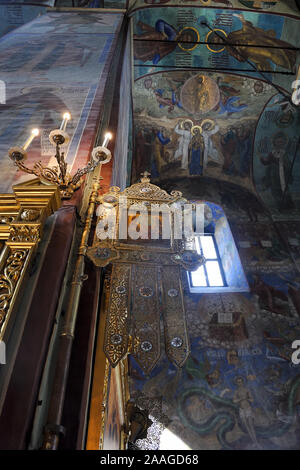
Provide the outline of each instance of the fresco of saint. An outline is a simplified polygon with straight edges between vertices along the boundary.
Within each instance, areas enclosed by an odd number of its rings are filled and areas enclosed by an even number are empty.
[[[285,134],[279,131],[273,138],[273,147],[271,152],[266,156],[261,156],[260,159],[261,163],[266,166],[266,173],[263,182],[266,187],[270,187],[273,196],[279,207],[289,207],[293,206],[291,196],[286,186],[288,182],[291,164],[288,154],[288,140]],[[282,200],[285,193],[285,197],[284,201]],[[289,182],[291,183],[291,177]]]
[[[161,170],[163,166],[167,163],[164,157],[165,157],[165,153],[164,146],[170,143],[170,138],[166,136],[165,135],[165,131],[166,130],[162,129],[156,133],[156,136],[154,142],[154,159],[152,160],[151,171],[151,175],[155,178],[160,176]]]
[[[188,161],[189,147],[192,137],[191,130],[193,123],[189,120],[185,120],[181,125],[177,124],[175,128],[175,132],[179,135],[179,144],[177,149],[174,155],[174,161],[181,157],[181,169],[188,169]]]
[[[250,391],[245,385],[245,379],[241,376],[237,376],[234,381],[237,387],[236,391],[234,392],[233,403],[237,404],[239,408],[239,415],[251,439],[256,447],[260,448],[257,438],[254,426],[254,418],[252,408],[252,403],[254,400]]]
[[[220,159],[218,151],[214,145],[213,140],[212,142],[211,136],[215,134],[219,131],[219,126],[212,121],[212,120],[207,119],[202,122],[202,133],[204,141],[204,145],[205,149],[204,148],[203,169],[205,169],[206,168],[209,156],[212,160],[216,162],[220,162]]]
[[[202,128],[199,126],[193,126],[191,130],[192,138],[190,143],[189,166],[189,171],[190,175],[203,175],[203,163],[204,145],[204,141],[202,133]]]

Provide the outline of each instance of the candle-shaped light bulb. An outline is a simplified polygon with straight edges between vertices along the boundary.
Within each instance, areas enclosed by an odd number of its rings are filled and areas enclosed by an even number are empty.
[[[23,149],[26,150],[27,150],[27,149],[35,137],[39,135],[39,129],[35,129],[37,128],[33,129],[32,128],[31,134],[23,146]]]
[[[102,146],[103,147],[107,147],[108,142],[112,139],[112,134],[109,132],[105,134],[104,139]]]
[[[60,130],[65,131],[66,129],[67,124],[68,122],[71,118],[71,117],[70,113],[66,112],[63,116],[63,120],[60,127]]]

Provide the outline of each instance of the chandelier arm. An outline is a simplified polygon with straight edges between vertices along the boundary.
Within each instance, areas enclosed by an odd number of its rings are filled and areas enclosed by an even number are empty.
[[[96,162],[92,161],[94,162],[88,162],[88,163],[85,168],[79,169],[78,169],[76,173],[74,175],[71,181],[71,184],[77,184],[81,177],[88,173],[90,173],[98,166],[100,162]]]
[[[31,169],[27,167],[26,167],[22,161],[19,161],[15,160],[14,162],[15,164],[20,170],[25,172],[29,174],[35,174],[37,176],[39,175],[33,170],[35,169]]]
[[[57,173],[56,169],[49,168],[47,167],[43,167],[40,162],[39,162],[34,165],[34,170],[35,168],[38,173],[37,177],[38,176],[42,179],[44,179],[52,183],[59,185],[61,184],[61,180]]]
[[[79,188],[82,182],[81,177],[88,173],[93,172],[101,164],[108,163],[111,159],[111,152],[107,149],[106,144],[110,140],[111,136],[106,135],[102,146],[94,147],[91,159],[84,168],[77,170],[73,177],[68,172],[68,165],[65,159],[65,153],[61,151],[61,145],[69,143],[69,137],[63,128],[55,129],[49,133],[49,138],[50,142],[55,148],[55,157],[57,165],[52,168],[44,167],[40,161],[34,164],[32,168],[25,166],[24,161],[27,157],[26,149],[32,141],[34,136],[27,139],[23,147],[17,146],[9,148],[8,156],[20,170],[26,173],[35,175],[45,184],[49,183],[58,185],[60,190],[60,194],[63,199],[70,199],[75,191]],[[37,134],[35,129],[34,135]],[[68,118],[64,117],[64,121]]]
[[[34,168],[30,168],[26,167],[22,161],[15,161],[15,164],[20,170],[25,172],[29,174],[33,174],[38,177],[46,180],[52,183],[59,184],[60,182],[59,178],[56,171],[51,169],[47,167],[43,167],[41,163],[39,162],[35,163],[33,167]]]
[[[67,170],[67,165],[64,158],[64,152],[60,152],[60,145],[58,142],[56,145],[56,153],[55,157],[59,166],[60,170],[60,173],[59,178],[63,181],[61,182],[65,183],[65,178]]]

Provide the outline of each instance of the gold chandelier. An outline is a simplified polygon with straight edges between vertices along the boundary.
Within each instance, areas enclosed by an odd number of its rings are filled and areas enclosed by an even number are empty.
[[[16,166],[22,171],[37,176],[41,182],[48,184],[54,184],[59,186],[61,199],[70,199],[75,191],[81,186],[83,176],[88,173],[93,172],[98,165],[108,163],[111,159],[111,152],[107,149],[107,145],[112,137],[111,133],[106,133],[104,139],[102,146],[95,147],[92,153],[92,158],[85,167],[78,169],[74,175],[70,175],[63,150],[61,152],[61,146],[69,143],[70,138],[66,130],[67,125],[72,116],[68,113],[65,113],[59,129],[55,129],[50,132],[49,137],[50,142],[55,148],[55,158],[58,164],[50,168],[42,165],[41,161],[35,162],[32,168],[27,167],[24,162],[27,158],[27,150],[35,137],[39,135],[39,129],[32,129],[31,134],[22,147],[16,146],[9,149],[9,156]]]

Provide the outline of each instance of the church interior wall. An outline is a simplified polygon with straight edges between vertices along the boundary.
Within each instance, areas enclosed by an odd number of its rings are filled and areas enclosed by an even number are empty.
[[[249,293],[212,293],[198,294],[190,293],[188,283],[184,280],[185,306],[191,345],[191,354],[182,369],[176,369],[165,356],[147,378],[136,362],[130,358],[130,373],[131,395],[140,407],[152,410],[156,428],[158,422],[182,439],[187,446],[193,449],[296,449],[299,444],[299,379],[298,368],[291,363],[292,342],[299,337],[300,330],[299,309],[295,294],[298,284],[298,271],[282,233],[278,229],[261,203],[255,196],[246,197],[246,190],[235,186],[202,178],[193,184],[193,189],[188,191],[185,184],[174,180],[167,182],[164,187],[182,190],[191,200],[195,198],[199,187],[199,196],[219,202],[223,200],[223,208],[228,220],[250,288]],[[236,398],[239,392],[238,377],[251,396],[249,412],[253,421],[253,427],[244,421],[243,414],[236,406]],[[159,443],[154,431],[146,439],[138,441],[139,448],[155,448]],[[288,418],[292,406],[295,412],[294,418]],[[228,313],[228,323],[220,315]]]
[[[300,368],[292,362],[293,341],[300,338],[300,259],[299,134],[300,112],[286,97],[290,93],[300,59],[294,49],[299,46],[298,25],[300,12],[298,1],[255,2],[251,0],[213,0],[206,5],[204,0],[191,5],[174,0],[107,1],[103,3],[106,8],[130,8],[133,36],[132,58],[125,40],[124,12],[50,11],[21,26],[11,20],[9,33],[0,40],[0,79],[6,83],[7,101],[1,110],[0,133],[0,153],[1,193],[9,192],[12,184],[29,179],[16,170],[6,154],[10,146],[23,144],[31,127],[41,127],[41,135],[33,142],[27,162],[30,166],[40,158],[46,163],[53,163],[53,150],[48,141],[49,131],[59,125],[62,112],[69,111],[73,117],[67,127],[72,140],[67,150],[67,161],[74,172],[89,161],[91,150],[107,126],[118,133],[112,147],[116,161],[103,167],[102,193],[112,184],[124,186],[138,181],[142,172],[148,169],[153,183],[168,191],[179,190],[189,201],[203,201],[223,213],[219,219],[214,215],[215,233],[230,284],[244,275],[246,282],[235,282],[236,290],[206,293],[191,293],[185,272],[182,278],[185,311],[191,352],[182,368],[175,367],[164,355],[149,375],[145,375],[135,360],[129,355],[129,376],[131,400],[142,409],[146,409],[155,422],[147,437],[135,443],[142,449],[158,449],[162,428],[167,428],[192,449],[298,449],[300,444]],[[45,416],[36,409],[48,395],[39,396],[48,347],[67,265],[76,255],[70,244],[81,231],[78,212],[86,209],[91,179],[86,186],[60,209],[42,262],[35,267],[39,274],[26,324],[17,325],[20,343],[2,401],[2,414],[0,418],[1,449],[39,447]],[[104,284],[102,273],[87,262],[88,283],[83,287],[63,417],[67,432],[60,449],[84,448],[87,428],[87,409],[91,393],[93,369],[93,352],[98,324],[99,302]],[[111,368],[108,377],[107,412],[103,438],[108,448],[120,447],[121,417],[116,405],[118,397],[116,374]],[[222,36],[235,40],[248,39],[247,57],[257,69],[249,71],[249,62],[237,59],[236,50],[219,44],[214,48],[205,43],[212,37],[204,22],[218,29]],[[187,30],[194,44],[189,46],[179,34]],[[268,46],[257,51],[255,40]],[[162,47],[154,47],[154,40],[161,41],[165,41]],[[90,8],[104,6],[96,0]],[[290,179],[292,159],[296,162]],[[62,1],[59,6],[71,6]]]
[[[63,113],[67,111],[71,113],[72,118],[67,129],[71,138],[67,160],[72,172],[86,164],[89,159],[94,143],[103,138],[103,129],[112,124],[112,131],[117,126],[118,102],[114,99],[117,70],[122,62],[111,58],[122,57],[122,41],[117,41],[122,32],[123,12],[96,13],[93,17],[86,11],[59,13],[52,11],[6,35],[0,46],[2,56],[1,77],[6,83],[6,104],[1,108],[0,139],[2,172],[7,176],[1,179],[1,193],[10,192],[12,185],[32,178],[17,171],[7,155],[10,146],[22,144],[32,127],[40,127],[40,135],[33,143],[26,163],[30,166],[41,157],[44,164],[52,164],[53,148],[48,141],[49,132],[60,125]],[[8,378],[7,369],[2,368],[2,381],[7,387],[2,389],[2,411],[0,420],[1,440],[1,448],[14,449],[38,448],[41,444],[41,437],[47,416],[38,409],[47,409],[50,389],[41,390],[42,380],[52,382],[44,370],[51,338],[57,322],[61,322],[61,306],[62,296],[67,294],[64,290],[66,267],[70,259],[74,259],[76,248],[71,242],[82,230],[79,220],[79,213],[83,192],[81,188],[71,201],[64,201],[63,206],[56,214],[54,228],[41,256],[36,255],[32,269],[40,273],[28,306],[29,312],[25,327],[16,322],[14,332],[19,338],[20,345],[14,348],[15,359]],[[79,330],[74,350],[74,362],[80,357],[83,366],[79,375],[77,366],[71,369],[69,393],[72,399],[65,411],[65,419],[70,429],[75,429],[75,434],[68,435],[65,445],[81,446],[84,439],[80,433],[80,426],[84,430],[83,417],[86,412],[88,396],[88,370],[92,362],[92,351],[87,350],[92,344],[95,327],[97,308],[93,305],[95,270],[90,267],[90,281],[82,296],[82,310],[86,315],[78,320]],[[112,164],[103,169],[103,190],[109,186],[112,169]],[[68,416],[74,406],[80,409],[78,417]],[[23,302],[17,316],[21,317],[26,306]],[[116,121],[110,120],[112,108]],[[86,350],[86,354],[79,353],[81,346]],[[24,298],[29,295],[26,284]]]

